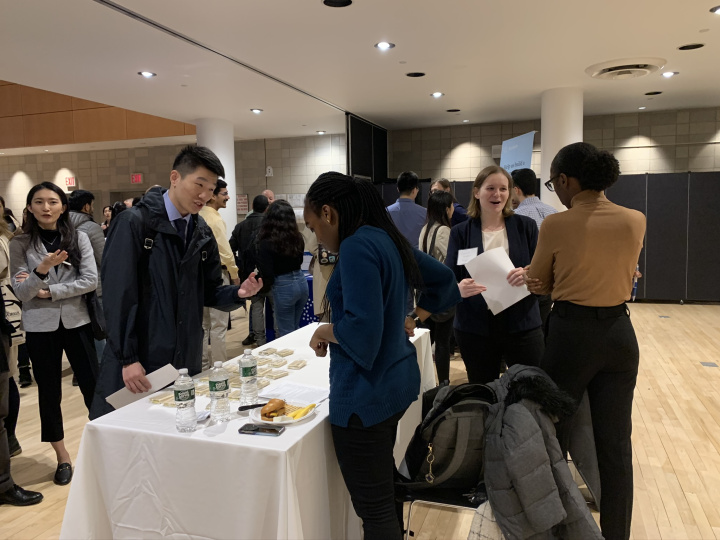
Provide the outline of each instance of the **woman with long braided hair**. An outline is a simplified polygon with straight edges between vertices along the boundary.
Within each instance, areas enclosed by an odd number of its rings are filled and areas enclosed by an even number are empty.
[[[371,183],[330,171],[320,176],[309,189],[305,200],[304,218],[307,225],[330,251],[339,252],[338,260],[327,286],[323,311],[331,310],[330,324],[320,325],[309,343],[318,356],[325,356],[330,348],[330,419],[334,445],[339,464],[356,512],[362,520],[365,540],[402,538],[402,507],[397,508],[394,498],[394,465],[393,450],[398,422],[412,402],[419,398],[420,376],[415,349],[408,339],[418,322],[426,319],[431,313],[445,311],[460,301],[460,295],[452,272],[430,256],[412,248],[393,223],[379,194]],[[406,315],[406,300],[410,287],[422,290],[415,313]]]

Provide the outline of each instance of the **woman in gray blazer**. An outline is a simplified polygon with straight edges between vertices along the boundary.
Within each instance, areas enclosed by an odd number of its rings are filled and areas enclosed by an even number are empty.
[[[82,232],[76,232],[69,219],[66,195],[60,188],[48,181],[33,187],[27,197],[28,218],[22,234],[14,237],[10,245],[11,272],[13,288],[17,296],[23,303],[23,325],[26,332],[26,342],[38,386],[38,395],[41,423],[41,440],[52,444],[57,456],[58,464],[54,479],[55,484],[66,485],[73,476],[70,456],[65,447],[61,407],[62,353],[65,352],[75,374],[88,410],[93,398],[98,366],[90,320],[83,295],[96,289],[98,277],[93,251],[88,237]]]

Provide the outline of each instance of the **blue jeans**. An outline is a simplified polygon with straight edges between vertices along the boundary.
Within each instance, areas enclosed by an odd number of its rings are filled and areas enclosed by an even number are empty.
[[[274,301],[275,321],[277,327],[278,333],[277,337],[281,337],[298,329],[303,309],[309,298],[309,290],[307,280],[301,269],[293,272],[288,273],[277,276],[272,287],[272,293]]]

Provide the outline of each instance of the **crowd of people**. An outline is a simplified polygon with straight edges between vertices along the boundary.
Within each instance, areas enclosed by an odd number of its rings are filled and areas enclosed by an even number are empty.
[[[6,347],[0,350],[0,504],[37,504],[43,496],[13,484],[9,459],[22,450],[15,434],[20,386],[28,382],[21,356],[29,357],[38,390],[42,440],[51,444],[58,458],[54,481],[61,486],[72,481],[72,461],[63,441],[61,358],[66,353],[92,420],[113,410],[104,398],[123,387],[135,393],[152,389],[146,375],[168,363],[196,374],[227,357],[225,338],[230,312],[250,302],[249,333],[243,345],[266,344],[265,304],[271,303],[277,337],[296,331],[309,289],[301,267],[311,234],[315,261],[323,260],[325,290],[316,291],[315,312],[329,323],[318,326],[310,345],[320,357],[331,351],[330,418],[335,453],[366,538],[400,538],[403,522],[394,498],[394,442],[398,421],[419,393],[420,379],[415,350],[407,338],[419,326],[429,327],[439,384],[450,380],[450,360],[457,346],[470,383],[491,383],[508,367],[518,364],[540,367],[578,403],[588,392],[602,489],[601,524],[605,539],[628,539],[632,506],[631,407],[638,366],[638,348],[626,305],[646,226],[642,214],[611,204],[603,194],[619,177],[616,158],[583,142],[564,147],[551,162],[551,177],[545,184],[569,210],[562,212],[538,200],[536,175],[529,168],[508,172],[497,166],[486,167],[477,175],[466,207],[456,200],[446,178],[434,181],[425,207],[416,203],[420,186],[417,174],[404,171],[397,180],[398,200],[387,208],[372,183],[333,172],[322,174],[308,190],[304,209],[305,235],[301,234],[293,208],[268,190],[252,199],[252,212],[229,233],[219,212],[229,201],[223,166],[209,148],[186,146],[173,162],[168,188],[153,185],[142,197],[103,207],[103,222],[94,222],[93,193],[80,189],[68,195],[52,183],[37,184],[27,195],[22,227],[1,198],[5,219],[0,222],[0,284],[22,303],[22,346],[13,338],[18,330],[9,323],[0,325]],[[532,294],[494,315],[483,296],[488,287],[470,277],[463,262],[496,247],[504,250],[514,266],[507,276],[509,287],[527,287]],[[106,341],[95,335],[87,300],[93,291],[104,308]],[[556,427],[561,449],[566,453],[573,419],[565,419]]]

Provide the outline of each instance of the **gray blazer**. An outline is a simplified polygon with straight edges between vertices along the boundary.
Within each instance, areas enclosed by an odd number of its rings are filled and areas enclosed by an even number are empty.
[[[81,261],[79,271],[63,263],[50,270],[46,281],[41,280],[33,271],[48,254],[42,242],[39,246],[30,245],[29,235],[24,234],[13,238],[10,244],[10,259],[12,286],[17,298],[23,302],[23,330],[31,332],[49,332],[57,330],[61,320],[64,328],[76,328],[90,323],[86,304],[81,295],[88,293],[96,289],[98,277],[92,246],[86,234],[77,230]],[[41,299],[36,296],[41,289],[50,289],[51,299]],[[22,284],[16,281],[15,276],[22,272],[29,272],[29,276]]]

